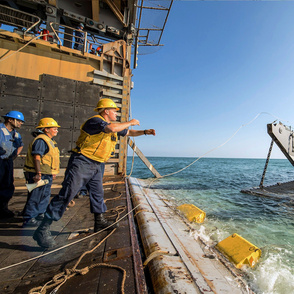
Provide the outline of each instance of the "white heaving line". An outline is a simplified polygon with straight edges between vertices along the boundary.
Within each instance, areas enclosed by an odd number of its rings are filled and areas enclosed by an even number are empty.
[[[128,139],[128,143],[129,145],[134,151],[147,167],[153,174],[156,178],[160,178],[161,176],[158,172],[154,167],[144,155],[141,151],[136,145],[129,137]]]

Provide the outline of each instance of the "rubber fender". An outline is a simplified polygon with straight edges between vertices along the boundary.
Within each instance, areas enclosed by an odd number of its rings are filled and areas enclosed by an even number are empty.
[[[206,214],[206,213],[192,204],[184,204],[177,207],[177,209],[181,211],[190,222],[202,223],[204,221]]]
[[[233,262],[236,268],[240,268],[244,265],[248,265],[253,268],[258,261],[261,255],[261,250],[257,247],[236,233],[219,242],[215,247],[226,256],[232,262]]]

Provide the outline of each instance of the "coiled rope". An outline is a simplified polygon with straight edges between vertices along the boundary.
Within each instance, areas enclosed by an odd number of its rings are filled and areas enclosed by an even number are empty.
[[[139,205],[139,204],[131,210],[108,227],[105,228],[97,232],[78,240],[66,245],[62,246],[51,251],[29,259],[1,268],[0,267],[0,271],[4,271],[4,270],[24,264],[49,255],[64,249],[68,247],[72,246],[85,240],[93,237],[101,233],[106,230],[107,230],[113,226],[118,223],[125,218],[136,209]]]
[[[61,286],[67,281],[71,278],[78,274],[83,275],[87,274],[90,270],[96,267],[100,267],[100,266],[118,269],[123,272],[123,277],[121,285],[121,293],[125,294],[124,293],[124,288],[126,277],[126,270],[119,266],[103,263],[98,263],[85,267],[81,269],[76,269],[81,261],[86,255],[91,253],[95,251],[100,245],[116,231],[116,228],[115,228],[104,238],[95,246],[90,250],[84,252],[79,258],[75,265],[71,269],[67,269],[64,271],[55,275],[54,277],[43,286],[32,288],[29,292],[29,294],[45,294],[48,289],[55,287],[54,292],[55,294]],[[116,222],[118,221],[120,214],[125,211],[125,207],[119,207],[115,209],[116,214],[117,212]]]

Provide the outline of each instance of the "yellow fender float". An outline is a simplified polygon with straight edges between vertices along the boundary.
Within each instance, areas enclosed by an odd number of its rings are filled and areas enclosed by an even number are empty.
[[[190,222],[202,223],[204,220],[206,216],[206,213],[192,204],[184,204],[177,207],[177,209],[181,211]]]
[[[244,265],[248,265],[253,268],[258,261],[261,255],[261,250],[257,247],[237,234],[236,233],[223,240],[216,245],[216,248],[222,253],[232,262],[233,262],[236,268],[240,268]]]

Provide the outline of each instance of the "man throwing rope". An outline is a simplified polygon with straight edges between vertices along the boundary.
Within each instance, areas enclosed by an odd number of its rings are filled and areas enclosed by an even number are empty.
[[[44,219],[33,235],[34,240],[36,240],[39,246],[47,248],[55,247],[56,243],[50,232],[50,226],[53,221],[58,221],[62,216],[68,204],[75,196],[80,191],[81,187],[86,186],[89,192],[91,213],[94,213],[94,233],[113,224],[104,218],[104,213],[107,209],[104,201],[103,178],[105,163],[114,153],[118,136],[128,136],[155,135],[155,129],[141,130],[129,130],[128,127],[141,124],[135,119],[123,123],[116,122],[117,112],[119,109],[111,99],[100,99],[95,110],[99,113],[88,119],[80,128],[80,135],[76,143],[76,147],[71,151],[73,152],[69,160],[61,190],[51,201],[47,208]]]

